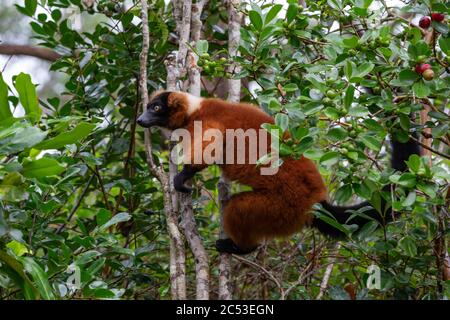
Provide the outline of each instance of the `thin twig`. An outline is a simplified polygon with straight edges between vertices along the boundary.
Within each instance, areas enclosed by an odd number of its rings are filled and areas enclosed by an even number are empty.
[[[412,136],[410,136],[411,139],[417,143],[422,147],[434,153],[447,159],[450,159],[450,155],[447,155],[430,147],[423,143],[419,141],[419,140]]]
[[[280,291],[282,301],[284,299],[285,295],[284,290],[281,284],[277,278],[270,272],[266,269],[258,264],[254,262],[237,255],[233,254],[232,253],[232,257],[244,263],[260,270],[264,272],[276,285]]]
[[[319,293],[315,299],[320,300],[325,292],[328,286],[328,282],[332,272],[336,258],[335,256],[334,256],[330,258],[330,263],[327,267],[324,276],[320,285],[320,289]],[[337,243],[335,246],[333,251],[337,253],[340,247],[340,243]]]

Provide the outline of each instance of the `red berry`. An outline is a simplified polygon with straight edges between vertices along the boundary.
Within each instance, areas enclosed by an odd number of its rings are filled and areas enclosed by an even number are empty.
[[[420,74],[422,74],[427,70],[431,68],[431,65],[426,63],[420,63],[415,66],[415,71]]]
[[[431,23],[431,21],[430,17],[426,16],[425,16],[421,18],[419,22],[419,26],[422,28],[426,29],[430,27]]]
[[[431,19],[434,21],[438,22],[442,22],[444,20],[445,16],[444,14],[440,13],[432,13],[431,15]]]
[[[434,71],[432,69],[428,69],[424,71],[422,75],[425,80],[429,81],[433,79],[435,74],[434,75]]]

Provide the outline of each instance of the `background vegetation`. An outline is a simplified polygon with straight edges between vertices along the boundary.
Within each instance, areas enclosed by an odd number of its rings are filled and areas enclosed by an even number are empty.
[[[308,229],[292,238],[268,242],[246,259],[232,257],[230,274],[232,297],[246,299],[442,299],[450,295],[448,247],[450,118],[448,109],[450,48],[448,16],[450,8],[449,2],[428,0],[399,2],[360,0],[233,2],[242,15],[240,56],[230,56],[227,51],[229,2],[210,0],[203,6],[201,40],[188,50],[195,55],[202,77],[202,95],[227,98],[227,78],[242,80],[241,100],[257,104],[276,117],[278,127],[290,130],[292,138],[281,143],[282,156],[306,156],[316,162],[333,198],[337,203],[351,203],[366,199],[379,206],[382,186],[393,182],[396,190],[387,198],[395,210],[402,213],[395,222],[379,229],[374,221],[361,230],[329,220],[349,235],[337,244]],[[2,39],[13,44],[16,34],[32,34],[29,46],[49,49],[51,82],[36,84],[35,74],[19,73],[7,79],[8,61],[1,66],[0,85],[0,299],[170,299],[170,257],[163,187],[149,169],[144,144],[144,131],[136,126],[136,116],[142,111],[139,86],[140,56],[143,42],[140,1],[96,0],[24,0],[13,4],[5,1],[5,12],[28,24],[19,30],[3,25]],[[164,63],[181,44],[173,9],[179,2],[150,0],[148,12],[150,38],[147,84],[150,92],[166,85],[167,70]],[[196,178],[192,203],[197,227],[209,258],[211,298],[218,298],[218,255],[213,245],[219,231],[218,168],[212,167]],[[389,169],[389,133],[406,141],[414,131],[425,150],[423,157],[410,157],[408,173],[398,174]],[[157,129],[152,134],[154,164],[168,172],[168,147]],[[187,298],[195,297],[196,262],[188,251],[186,256]],[[381,288],[368,290],[366,284],[368,267],[374,263],[381,269]],[[440,22],[433,20],[428,28],[419,27],[419,18],[439,12],[447,16]],[[427,62],[435,74],[428,80],[414,67]],[[238,64],[240,72],[228,68]],[[233,186],[233,190],[242,190],[245,186]],[[58,90],[42,90],[44,85]]]

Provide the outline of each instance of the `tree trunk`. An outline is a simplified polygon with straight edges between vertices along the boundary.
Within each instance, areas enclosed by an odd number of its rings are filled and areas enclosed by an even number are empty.
[[[146,128],[144,136],[147,162],[150,172],[158,179],[162,186],[167,227],[169,233],[170,243],[170,264],[171,294],[173,299],[186,299],[185,262],[184,239],[178,227],[178,221],[177,216],[172,198],[169,176],[160,168],[154,164],[153,159],[151,141],[151,132]],[[143,44],[140,59],[140,81],[141,99],[143,111],[145,111],[148,103],[147,76],[147,61],[149,46],[148,11],[148,5],[147,0],[141,0],[141,14],[142,24]],[[172,64],[169,56],[166,64],[168,71],[168,83],[171,84],[175,83],[177,73],[172,73],[173,69],[173,62]]]
[[[229,56],[231,60],[240,53],[238,51],[240,40],[240,30],[242,18],[239,8],[240,4],[240,0],[230,0],[228,3],[228,13],[229,17],[228,28],[228,46]],[[223,253],[220,254],[219,269],[219,299],[229,300],[232,299],[232,295],[230,285],[231,263],[229,254]],[[221,216],[221,223],[220,238],[227,238],[223,228],[223,217],[224,209],[231,195],[231,186],[224,175],[222,174],[218,187]],[[228,79],[229,94],[228,99],[232,102],[240,102],[241,84],[240,80]],[[228,71],[232,74],[240,72],[238,63],[231,63]]]
[[[196,299],[201,300],[209,300],[209,261],[208,256],[198,232],[193,210],[192,205],[192,195],[181,194],[180,197],[180,203],[185,234],[187,240],[195,259],[196,281]],[[184,60],[184,65],[189,77],[189,92],[196,96],[201,96],[201,76],[200,71],[197,65],[197,57],[192,50],[188,50],[186,60]],[[189,26],[185,26],[186,30],[190,25],[191,43],[192,48],[196,46],[196,42],[200,39],[202,24],[200,18],[205,2],[204,0],[200,0],[189,9],[185,8],[192,13],[191,22]],[[183,6],[186,7],[186,1]]]

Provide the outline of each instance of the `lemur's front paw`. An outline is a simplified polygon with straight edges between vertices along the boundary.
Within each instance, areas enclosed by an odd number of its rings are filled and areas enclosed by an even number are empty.
[[[257,246],[247,249],[242,249],[237,246],[231,239],[227,238],[225,239],[218,239],[215,244],[217,251],[224,253],[234,254],[241,255],[245,255],[250,253],[254,251],[259,247]]]
[[[187,179],[183,173],[178,173],[174,178],[174,187],[176,191],[184,193],[191,193],[193,189],[184,185]]]

